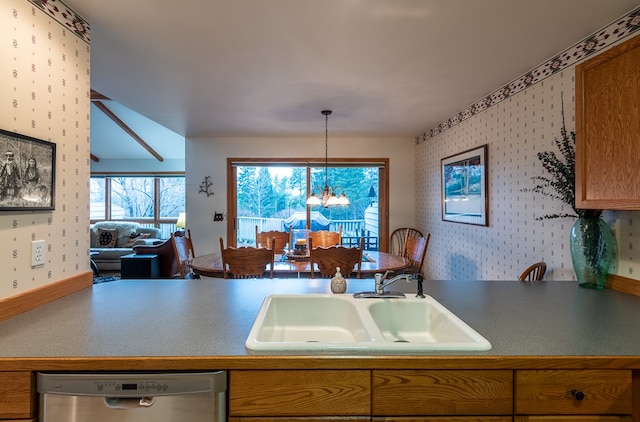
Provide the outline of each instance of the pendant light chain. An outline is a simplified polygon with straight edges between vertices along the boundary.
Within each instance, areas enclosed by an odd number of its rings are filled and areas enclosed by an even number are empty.
[[[320,190],[318,193],[322,195],[322,201],[320,201],[319,195],[316,195],[315,189],[320,187],[319,186],[313,189],[311,194],[307,200],[306,205],[311,206],[322,205],[326,208],[335,205],[350,205],[350,202],[346,196],[343,188],[339,186],[334,186],[332,189],[328,184],[328,116],[332,114],[332,110],[322,110],[322,113],[325,117],[325,182],[324,189]],[[338,191],[341,192],[338,198]]]
[[[333,112],[329,110],[325,110],[322,112],[325,116],[325,186],[328,186],[328,116]]]

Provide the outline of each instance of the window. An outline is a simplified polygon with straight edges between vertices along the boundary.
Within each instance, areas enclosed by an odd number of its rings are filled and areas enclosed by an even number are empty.
[[[343,234],[343,246],[357,246],[361,237],[365,237],[365,248],[369,250],[387,250],[386,242],[379,241],[388,237],[388,206],[386,199],[388,159],[362,160],[333,160],[325,170],[325,163],[307,163],[300,160],[276,159],[261,160],[257,159],[228,159],[230,189],[228,239],[235,240],[236,246],[255,245],[255,226],[261,231],[299,229],[310,228],[314,230],[326,229],[336,231],[341,227]],[[322,206],[306,207],[306,201],[309,190],[321,194],[325,184],[325,177],[331,187],[339,187],[338,194],[343,190],[351,202],[349,206],[336,206],[326,208]]]
[[[90,181],[90,219],[92,223],[104,220],[125,220],[139,222],[145,226],[162,228],[162,238],[168,238],[170,233],[175,231],[175,226],[179,213],[185,211],[185,180],[183,175],[92,175]]]
[[[122,176],[120,177],[112,177],[109,179],[111,183],[111,197],[110,206],[112,219],[145,219],[154,217],[154,204],[155,190],[154,177],[134,177]]]

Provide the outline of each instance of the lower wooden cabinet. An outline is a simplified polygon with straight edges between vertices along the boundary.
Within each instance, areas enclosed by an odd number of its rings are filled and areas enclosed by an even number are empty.
[[[462,417],[450,416],[434,416],[432,417],[376,417],[372,418],[372,422],[513,422],[511,416],[481,416],[477,417],[467,416]]]
[[[0,419],[3,422],[37,422],[37,419],[35,418],[31,418],[27,419]]]
[[[566,421],[626,421],[632,413],[632,370],[515,370],[515,415],[554,415],[551,419],[529,416],[517,416],[516,422],[557,420]],[[556,415],[585,415],[577,418],[570,418],[559,419]],[[603,418],[599,415],[612,415],[608,418]],[[593,419],[586,419],[588,414]]]
[[[420,416],[443,415],[468,415],[464,420],[476,420],[481,421],[502,420],[493,418],[483,419],[477,417],[486,415],[511,417],[513,413],[513,371],[509,370],[373,370],[373,391],[372,406],[373,416]],[[441,420],[456,421],[456,419],[427,419],[412,419],[415,420],[437,421]]]
[[[515,422],[632,422],[632,416],[587,416],[583,415],[579,416],[559,416],[555,415],[553,416],[515,416],[513,420]]]
[[[286,420],[295,420],[291,417],[313,417],[305,421],[323,420],[316,417],[331,416],[351,416],[366,417],[360,420],[369,420],[371,404],[370,370],[235,370],[229,372],[229,421],[260,421],[262,417],[287,417]],[[345,420],[359,420],[346,418]]]
[[[234,422],[273,422],[281,420],[312,422],[328,421],[421,422],[629,422],[633,422],[633,370],[507,370],[235,370],[229,372],[229,421]]]
[[[5,420],[33,420],[35,416],[35,393],[34,380],[31,372],[0,372],[0,419]]]
[[[366,422],[371,422],[371,417],[331,417],[327,416],[328,417],[253,417],[229,417],[228,422],[283,422],[287,421],[294,422]]]
[[[37,422],[37,419],[35,418],[31,418],[27,419],[1,419],[2,422]]]

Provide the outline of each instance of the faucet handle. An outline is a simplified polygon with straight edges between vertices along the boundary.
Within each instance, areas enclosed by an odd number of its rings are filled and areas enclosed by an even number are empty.
[[[375,282],[375,289],[376,293],[380,294],[383,293],[383,283],[390,271],[386,271],[384,274],[380,273],[376,273],[374,274]]]
[[[389,270],[384,273],[385,274],[379,273],[375,273],[374,276],[376,284],[380,284],[386,279],[388,275],[391,271]]]
[[[375,286],[376,292],[382,285],[385,277],[386,276],[381,273],[376,273],[374,274],[375,282]]]

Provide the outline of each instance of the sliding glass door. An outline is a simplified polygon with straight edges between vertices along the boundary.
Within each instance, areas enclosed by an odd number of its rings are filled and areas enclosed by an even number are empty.
[[[386,198],[386,170],[388,166],[387,160],[355,161],[344,160],[329,163],[325,168],[324,163],[309,163],[300,161],[270,160],[264,162],[249,160],[230,160],[229,165],[231,198],[236,199],[228,211],[230,238],[235,240],[237,246],[255,245],[255,227],[260,231],[275,230],[284,231],[295,229],[327,230],[336,231],[342,228],[344,246],[356,246],[361,237],[365,237],[365,247],[369,250],[381,250],[380,239],[383,231],[387,232],[388,222],[380,219],[386,214],[380,212],[380,198]],[[310,191],[321,197],[326,182],[339,195],[344,192],[351,205],[337,206],[306,206]]]

